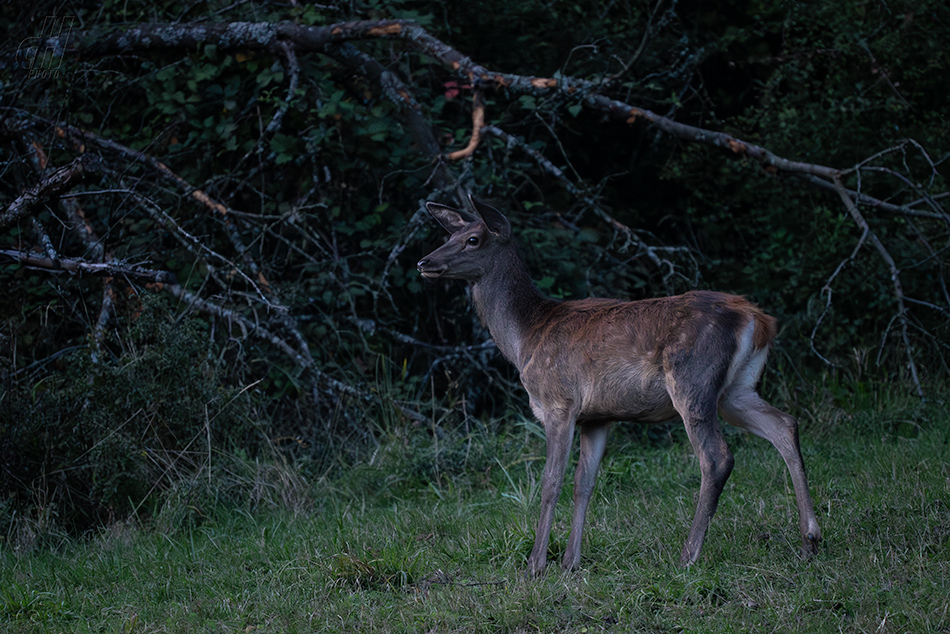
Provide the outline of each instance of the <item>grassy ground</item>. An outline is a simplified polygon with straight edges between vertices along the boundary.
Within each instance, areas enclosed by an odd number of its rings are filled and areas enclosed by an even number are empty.
[[[220,508],[206,515],[189,514],[187,504],[143,528],[120,523],[93,539],[18,552],[12,539],[0,542],[0,632],[432,632],[950,632],[950,431],[945,423],[917,433],[805,439],[804,451],[824,537],[821,553],[809,562],[799,558],[795,500],[783,465],[771,446],[747,436],[729,435],[738,460],[698,564],[686,571],[675,565],[691,518],[699,478],[695,459],[681,442],[651,444],[620,436],[610,448],[590,513],[582,570],[566,575],[553,564],[545,578],[533,582],[522,578],[536,520],[542,445],[534,432],[490,444],[482,437],[467,440],[465,469],[436,474],[424,485],[407,475],[419,465],[375,460],[337,480],[308,485],[315,491],[308,511]],[[555,559],[566,542],[570,486],[565,486],[550,555]],[[286,478],[284,486],[302,486],[298,480]]]

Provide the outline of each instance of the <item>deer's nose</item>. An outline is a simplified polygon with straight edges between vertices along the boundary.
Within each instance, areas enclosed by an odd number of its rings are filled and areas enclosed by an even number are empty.
[[[440,277],[445,273],[446,269],[445,265],[433,264],[433,260],[427,257],[421,260],[417,264],[417,269],[423,277],[432,279]]]

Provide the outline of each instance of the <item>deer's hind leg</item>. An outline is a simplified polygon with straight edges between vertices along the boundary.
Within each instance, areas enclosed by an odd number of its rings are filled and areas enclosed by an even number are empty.
[[[720,496],[734,466],[734,459],[723,436],[716,410],[714,397],[700,397],[690,400],[678,398],[674,395],[674,406],[682,417],[692,447],[699,460],[701,472],[701,484],[694,518],[688,537],[681,554],[681,565],[688,566],[695,562],[700,555],[708,527],[717,509]]]
[[[799,515],[799,523],[802,542],[802,553],[807,556],[817,553],[821,533],[815,514],[807,480],[803,459],[801,455],[797,420],[790,415],[772,406],[759,396],[752,386],[742,384],[730,387],[720,398],[719,410],[725,420],[732,425],[746,430],[769,441],[779,451],[787,466],[795,492]]]

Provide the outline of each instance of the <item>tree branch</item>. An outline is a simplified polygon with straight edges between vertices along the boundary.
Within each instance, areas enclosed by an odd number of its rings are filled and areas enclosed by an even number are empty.
[[[258,292],[264,297],[272,294],[269,283],[250,254],[230,217],[230,208],[222,203],[211,198],[206,192],[192,185],[174,172],[162,162],[149,155],[112,140],[105,139],[91,132],[70,126],[61,126],[63,135],[71,137],[82,144],[93,143],[102,149],[116,154],[125,158],[134,164],[140,164],[154,171],[183,194],[210,211],[224,223],[230,241],[255,280],[252,284],[259,286]]]
[[[709,130],[676,121],[650,111],[600,94],[610,86],[575,77],[540,77],[497,72],[482,66],[432,35],[417,23],[407,20],[350,21],[321,27],[282,23],[148,24],[109,33],[80,33],[69,40],[50,38],[45,45],[57,54],[74,53],[84,57],[148,50],[189,49],[205,44],[214,44],[223,50],[246,49],[263,49],[278,53],[290,46],[298,52],[318,52],[328,54],[350,65],[360,66],[362,72],[374,77],[385,88],[392,79],[398,83],[386,95],[396,103],[417,111],[418,106],[400,80],[383,68],[372,58],[345,44],[357,40],[402,40],[434,58],[477,88],[498,88],[513,93],[540,95],[559,94],[632,124],[641,119],[674,138],[724,149],[739,157],[749,157],[763,166],[767,171],[818,177],[823,183],[806,177],[807,182],[826,189],[847,170],[794,160],[779,156],[763,147],[726,133]],[[862,202],[882,205],[887,204],[867,196]]]
[[[240,325],[244,329],[267,341],[295,362],[303,371],[324,382],[338,395],[343,394],[356,397],[365,401],[377,400],[374,396],[344,383],[328,375],[320,370],[306,347],[304,355],[269,329],[237,312],[204,299],[189,291],[176,283],[154,285],[153,290],[163,290],[187,305],[189,309],[200,311]]]
[[[918,375],[912,347],[908,333],[908,322],[904,294],[899,271],[893,258],[878,237],[870,228],[866,220],[860,212],[846,190],[840,185],[840,181],[836,180],[836,188],[842,201],[857,225],[862,229],[862,239],[866,235],[888,268],[898,310],[895,317],[901,327],[901,334],[907,357],[909,370],[919,398],[924,399],[924,394]]]
[[[794,176],[813,187],[838,194],[862,235],[850,259],[843,261],[828,279],[822,293],[827,293],[826,308],[815,327],[816,331],[831,304],[831,285],[844,267],[868,240],[888,268],[897,306],[896,320],[908,358],[908,365],[918,393],[922,393],[908,331],[908,312],[897,264],[877,235],[872,231],[857,205],[913,218],[936,220],[950,226],[950,218],[939,202],[950,193],[931,194],[916,182],[887,168],[868,164],[894,148],[883,151],[848,169],[789,159],[734,135],[680,122],[607,95],[611,82],[595,82],[568,76],[553,78],[497,72],[480,65],[409,20],[380,20],[342,23],[320,27],[291,24],[245,23],[215,24],[150,24],[105,34],[82,34],[69,42],[51,39],[46,44],[56,52],[67,51],[85,56],[164,49],[193,50],[197,45],[214,44],[222,50],[257,49],[284,55],[291,64],[294,51],[323,53],[374,81],[405,116],[417,145],[433,161],[435,185],[441,189],[458,187],[457,180],[446,167],[442,159],[456,160],[470,156],[477,151],[483,134],[492,134],[511,144],[513,139],[494,126],[485,124],[485,113],[481,98],[486,89],[504,90],[506,94],[525,94],[557,98],[558,102],[580,104],[631,125],[641,121],[673,138],[720,149],[737,158],[749,158],[771,174]],[[401,79],[371,56],[356,48],[351,42],[362,40],[398,40],[434,59],[474,87],[472,135],[467,147],[444,157],[421,108]],[[876,198],[861,190],[862,174],[874,171],[898,178],[917,198],[904,205]],[[526,153],[604,220],[629,237],[631,232],[608,215],[544,156],[521,143]],[[195,188],[187,193],[225,219],[229,210]],[[847,189],[841,180],[849,175],[859,179],[856,189]],[[931,168],[931,186],[936,176],[936,164],[918,147]],[[648,247],[644,253],[655,265],[664,261]],[[169,169],[151,158],[153,169]],[[659,0],[653,10],[655,16],[663,1]],[[244,255],[238,240],[234,247]]]
[[[540,167],[562,184],[567,191],[579,199],[586,209],[592,210],[596,216],[606,223],[615,231],[623,236],[627,243],[633,245],[638,254],[643,254],[659,270],[665,270],[669,272],[664,275],[664,282],[675,272],[676,267],[671,261],[660,257],[658,248],[644,243],[631,228],[615,219],[588,193],[584,191],[568,178],[566,174],[549,160],[540,152],[526,143],[493,125],[487,125],[481,130],[484,134],[496,137],[510,147],[516,146],[537,162]],[[688,250],[684,248],[679,250]]]
[[[473,95],[472,116],[472,133],[469,142],[465,148],[445,155],[447,160],[454,161],[469,157],[474,153],[480,143],[482,130],[485,125],[485,108],[481,90],[476,90]]]
[[[48,199],[55,197],[70,189],[88,173],[97,171],[99,167],[99,159],[94,155],[88,154],[77,158],[67,165],[62,167],[43,177],[38,183],[15,199],[0,216],[0,230],[4,229],[36,210],[38,206]]]
[[[320,52],[332,55],[334,47],[343,53],[335,55],[340,61],[356,58],[366,72],[372,65],[363,53],[339,45],[358,40],[402,40],[434,58],[477,88],[500,88],[512,93],[542,95],[559,94],[632,124],[639,120],[646,121],[661,131],[679,139],[725,149],[734,155],[751,157],[769,171],[820,177],[827,183],[842,175],[841,169],[783,158],[763,147],[723,132],[712,131],[676,121],[650,111],[600,94],[608,86],[575,77],[550,78],[498,72],[487,69],[430,34],[416,23],[406,20],[380,20],[339,23],[322,27],[284,23],[154,24],[139,25],[131,29],[103,34],[81,33],[70,41],[78,43],[71,49],[69,43],[52,37],[46,44],[55,52],[92,56],[145,50],[190,49],[205,44],[214,44],[223,50],[244,49],[262,49],[279,52],[285,42],[299,52]],[[417,106],[408,93],[398,89],[390,98],[397,102],[401,100],[415,110]],[[370,74],[376,74],[379,81],[384,70],[373,69]]]
[[[377,60],[349,44],[327,47],[326,54],[352,70],[367,77],[380,86],[384,95],[406,116],[408,128],[413,138],[423,153],[435,163],[435,169],[429,180],[439,189],[449,189],[458,187],[457,179],[447,168],[442,160],[441,151],[428,120],[423,116],[420,104],[416,100],[409,89],[396,74],[383,67]]]
[[[175,275],[171,272],[130,265],[117,261],[95,263],[73,258],[51,258],[34,253],[9,249],[0,249],[0,257],[15,262],[22,264],[28,268],[48,271],[109,277],[124,277],[147,283],[176,283]]]

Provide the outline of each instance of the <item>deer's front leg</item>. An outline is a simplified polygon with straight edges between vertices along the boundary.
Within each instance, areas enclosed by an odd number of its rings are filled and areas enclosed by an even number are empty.
[[[528,575],[535,577],[542,575],[546,567],[548,545],[556,504],[560,494],[573,437],[575,417],[565,412],[550,412],[544,411],[543,416],[547,447],[547,456],[542,478],[541,512],[536,531],[536,539],[528,563]]]
[[[579,566],[583,533],[587,510],[593,492],[600,463],[603,456],[610,428],[610,423],[593,423],[580,426],[580,452],[574,480],[574,507],[571,534],[561,567],[566,570],[573,570]]]

